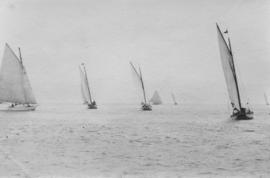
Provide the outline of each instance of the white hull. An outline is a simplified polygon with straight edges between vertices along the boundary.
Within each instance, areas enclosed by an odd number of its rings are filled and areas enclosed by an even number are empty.
[[[13,107],[9,106],[7,110],[10,111],[34,111],[35,110],[37,106],[35,105],[28,106],[22,105],[17,105]]]

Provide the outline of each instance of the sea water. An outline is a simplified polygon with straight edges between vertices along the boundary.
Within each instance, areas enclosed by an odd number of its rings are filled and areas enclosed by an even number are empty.
[[[254,106],[255,119],[247,121],[231,121],[227,107],[216,105],[197,105],[191,104],[174,106],[170,104],[153,106],[153,111],[141,111],[138,104],[100,104],[98,110],[90,110],[81,104],[55,104],[42,104],[33,112],[9,112],[1,111],[0,116],[0,177],[32,177],[37,178],[58,177],[76,178],[85,177],[270,177],[270,109],[265,106]]]

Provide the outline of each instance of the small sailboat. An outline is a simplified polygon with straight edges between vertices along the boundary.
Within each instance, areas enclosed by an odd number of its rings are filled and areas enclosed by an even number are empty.
[[[84,63],[82,63],[79,67],[80,74],[81,78],[81,95],[82,93],[83,104],[86,104],[88,107],[88,109],[97,109],[97,105],[94,99],[93,101],[92,98],[91,94],[88,80],[87,75],[86,69]]]
[[[234,62],[234,59],[231,46],[230,39],[229,37],[228,40],[228,44],[226,41],[218,25],[219,24],[216,24],[217,28],[217,32],[219,45],[221,61],[222,61],[222,65],[226,82],[229,95],[231,101],[232,109],[233,107],[233,112],[231,116],[232,119],[239,120],[246,120],[253,119],[253,112],[249,108],[245,108],[242,106],[240,94],[237,78],[236,70]]]
[[[16,55],[7,43],[6,43],[1,67],[0,72],[0,103],[12,103],[8,108],[9,111],[28,111],[35,110],[37,106],[37,103],[31,87],[31,85],[25,68],[23,64],[20,48],[19,49],[19,58]]]
[[[176,100],[175,96],[172,92],[171,95],[174,105],[178,105],[177,101]]]
[[[135,73],[138,78],[141,85],[144,99],[144,102],[141,102],[141,109],[147,111],[151,111],[152,109],[152,105],[151,107],[150,103],[147,103],[145,91],[144,83],[143,81],[141,69],[139,67],[139,73],[131,62],[130,63],[130,64]]]
[[[150,98],[150,102],[154,105],[161,105],[162,103],[161,97],[160,96],[158,92],[156,91],[155,91],[151,99]]]
[[[264,94],[264,97],[266,105],[270,105],[268,96],[265,92]]]

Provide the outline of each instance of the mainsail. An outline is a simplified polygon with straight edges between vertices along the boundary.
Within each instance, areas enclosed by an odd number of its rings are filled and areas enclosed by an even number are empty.
[[[92,101],[91,97],[90,90],[89,86],[86,72],[83,64],[80,66],[79,67],[80,74],[81,80],[81,92],[83,101],[86,105],[86,103],[91,103]]]
[[[141,70],[139,67],[139,73],[131,62],[130,63],[130,64],[132,68],[135,73],[137,78],[138,78],[142,88],[144,100],[144,103],[147,103],[146,97],[145,88],[142,76]]]
[[[37,103],[32,90],[29,79],[26,72],[24,65],[23,67],[22,59],[19,59],[9,46],[10,45],[6,44],[5,47],[2,63],[0,71],[0,102],[7,102],[19,104],[35,104]]]
[[[151,102],[156,105],[158,105],[162,104],[162,101],[160,96],[159,95],[157,91],[155,91],[151,99],[150,98],[150,102]]]
[[[220,29],[218,25],[217,26],[218,41],[219,43],[220,55],[223,69],[226,82],[228,91],[232,106],[240,110],[241,108],[241,104],[239,90],[238,86],[236,73],[234,64],[232,52],[230,44],[230,40],[228,45],[224,38]]]
[[[264,94],[264,98],[265,98],[266,105],[270,105],[268,96],[265,92]]]

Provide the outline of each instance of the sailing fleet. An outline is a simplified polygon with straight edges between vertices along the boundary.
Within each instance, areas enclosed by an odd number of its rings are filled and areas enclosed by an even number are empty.
[[[17,56],[15,53],[6,42],[0,70],[0,104],[4,103],[8,103],[10,104],[7,109],[9,111],[34,111],[38,105],[29,80],[23,60],[20,48],[19,48]],[[232,110],[231,118],[237,120],[246,120],[253,119],[253,112],[249,107],[247,102],[243,100],[239,86],[236,66],[234,61],[235,59],[233,53],[230,39],[228,36],[228,29],[223,33],[218,24],[216,24],[218,44],[219,48],[221,62],[223,70],[228,93],[231,104]],[[162,100],[157,90],[153,94],[150,100],[147,100],[145,84],[142,73],[141,67],[136,68],[134,64],[130,62],[131,68],[136,77],[143,96],[141,103],[141,110],[146,111],[152,111],[152,105],[159,105],[163,104]],[[88,109],[97,109],[97,104],[93,97],[93,92],[90,88],[90,83],[88,79],[86,66],[83,62],[79,66],[79,70],[81,82],[81,92],[83,104],[87,106]],[[173,105],[178,105],[175,95],[171,92],[171,96]],[[269,100],[267,95],[265,92],[264,95],[266,105],[269,105]]]

